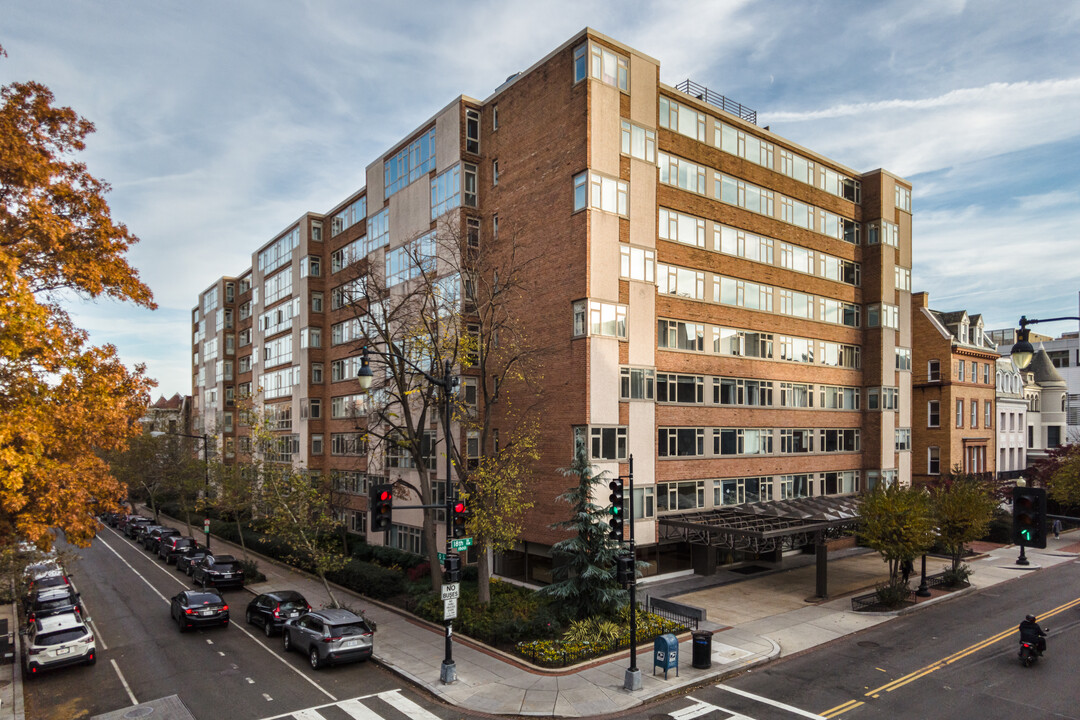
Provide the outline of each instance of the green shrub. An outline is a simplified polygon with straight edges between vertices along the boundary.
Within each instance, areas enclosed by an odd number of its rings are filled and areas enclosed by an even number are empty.
[[[877,585],[875,592],[877,602],[881,605],[888,608],[894,608],[899,607],[910,600],[910,589],[906,583],[899,579],[893,579],[887,582]]]
[[[603,618],[588,619],[573,623],[562,638],[526,640],[516,643],[515,651],[518,655],[542,666],[557,667],[608,654],[629,645],[629,606],[624,606],[619,612],[617,620]],[[667,633],[679,633],[688,630],[684,625],[640,610],[637,614],[637,641],[639,645],[646,644],[658,636]]]
[[[961,564],[954,570],[951,566],[947,566],[942,573],[944,584],[949,587],[960,587],[967,586],[972,572],[971,567],[965,564]]]
[[[327,579],[338,584],[374,599],[385,600],[390,599],[403,593],[405,589],[405,579],[401,572],[384,568],[374,564],[353,559],[349,561],[345,567],[338,571],[327,573]]]
[[[256,561],[248,559],[242,559],[239,561],[244,573],[244,583],[247,584],[257,583],[266,581],[266,577],[259,569]]]

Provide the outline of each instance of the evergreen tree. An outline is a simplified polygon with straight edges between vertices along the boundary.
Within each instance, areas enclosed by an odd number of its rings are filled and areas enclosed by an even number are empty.
[[[559,600],[567,616],[577,619],[612,615],[628,601],[628,592],[618,585],[615,576],[615,566],[621,543],[609,538],[606,508],[597,505],[592,501],[594,487],[606,480],[607,473],[594,473],[583,448],[580,448],[571,467],[559,469],[564,476],[578,478],[578,484],[556,498],[572,506],[572,513],[569,519],[555,523],[550,527],[571,532],[572,536],[553,545],[552,550],[554,583],[542,589],[543,593]]]

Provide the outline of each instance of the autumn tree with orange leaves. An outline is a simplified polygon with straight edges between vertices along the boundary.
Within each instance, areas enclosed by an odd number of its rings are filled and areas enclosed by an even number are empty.
[[[114,221],[104,197],[110,186],[89,174],[85,165],[74,158],[95,126],[69,108],[55,106],[52,91],[33,81],[0,86],[0,547],[21,538],[46,546],[51,542],[50,527],[63,531],[70,542],[86,546],[95,533],[94,510],[114,507],[127,490],[110,472],[101,453],[125,447],[129,435],[141,431],[136,421],[144,412],[152,385],[141,365],[130,371],[121,362],[113,345],[90,346],[87,332],[75,326],[61,303],[75,299],[113,298],[154,309],[153,295],[124,257],[128,249],[139,240],[123,225]]]

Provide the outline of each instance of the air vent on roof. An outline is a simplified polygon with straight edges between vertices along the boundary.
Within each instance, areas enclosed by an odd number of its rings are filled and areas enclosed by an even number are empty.
[[[520,70],[508,76],[502,84],[496,88],[495,92],[499,92],[506,86],[516,79],[521,74]]]

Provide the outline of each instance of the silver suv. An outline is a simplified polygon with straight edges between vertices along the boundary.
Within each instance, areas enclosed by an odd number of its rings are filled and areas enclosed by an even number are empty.
[[[27,628],[24,646],[24,665],[26,678],[32,677],[43,670],[81,663],[91,665],[96,662],[96,647],[94,635],[78,614],[72,612],[37,619]]]
[[[365,618],[347,610],[324,608],[287,620],[282,627],[284,649],[288,651],[294,649],[307,654],[313,669],[318,669],[325,665],[366,660],[372,655],[374,630]]]

